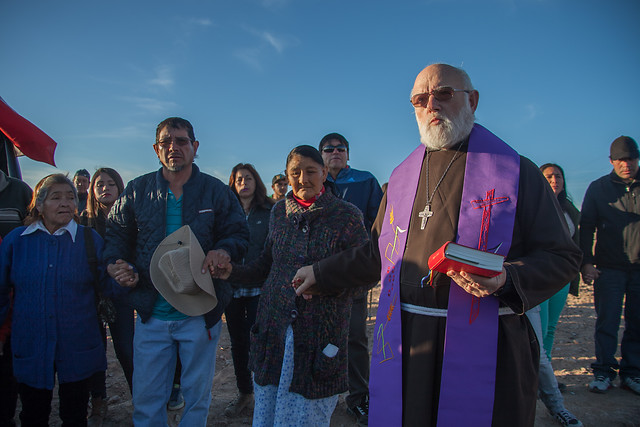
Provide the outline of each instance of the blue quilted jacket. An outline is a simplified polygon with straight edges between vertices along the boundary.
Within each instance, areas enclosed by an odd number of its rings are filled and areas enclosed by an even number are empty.
[[[160,170],[139,177],[128,183],[123,193],[111,209],[107,223],[104,258],[108,264],[118,259],[123,259],[134,265],[140,276],[139,284],[129,293],[130,304],[136,309],[143,323],[150,319],[158,294],[151,280],[149,270],[151,258],[157,246],[166,236],[166,218],[168,183]],[[194,163],[192,174],[183,187],[182,204],[183,225],[189,224],[205,253],[214,249],[225,249],[234,261],[240,260],[248,248],[249,232],[244,213],[236,197],[229,187],[216,178],[200,172],[199,168]],[[231,284],[215,279],[214,284],[219,304],[212,310],[204,315],[207,329],[218,322],[232,296]]]

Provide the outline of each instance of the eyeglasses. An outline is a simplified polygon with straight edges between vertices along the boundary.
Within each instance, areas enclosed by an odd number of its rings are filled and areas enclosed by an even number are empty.
[[[461,92],[470,93],[470,90],[456,89],[446,86],[444,87],[439,87],[434,89],[429,92],[421,93],[413,95],[410,99],[410,101],[414,107],[419,107],[426,108],[430,96],[433,96],[437,101],[441,102],[451,100],[455,93],[456,92]]]
[[[177,146],[182,147],[192,142],[191,138],[185,137],[175,137],[173,138],[169,138],[158,141],[157,142],[156,144],[160,147],[164,149],[168,149],[171,145],[173,141]]]
[[[336,149],[339,153],[343,153],[347,151],[347,149],[344,145],[336,146],[328,146],[328,145],[322,148],[323,153],[328,153],[326,154],[333,153]]]

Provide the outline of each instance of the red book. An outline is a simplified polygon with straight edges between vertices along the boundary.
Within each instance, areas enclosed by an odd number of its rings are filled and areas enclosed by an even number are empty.
[[[429,269],[433,271],[438,271],[446,274],[448,270],[461,271],[486,277],[493,277],[498,275],[502,272],[504,257],[498,254],[482,251],[448,241],[429,257],[428,262]]]

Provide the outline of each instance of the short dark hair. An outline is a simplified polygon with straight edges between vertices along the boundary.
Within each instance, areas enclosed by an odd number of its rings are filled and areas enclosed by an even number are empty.
[[[74,179],[79,176],[86,177],[87,179],[91,179],[91,176],[89,172],[85,169],[81,169],[77,171],[76,172],[74,175]]]
[[[158,138],[161,131],[166,127],[177,129],[183,129],[187,130],[189,138],[193,141],[192,142],[196,140],[192,124],[187,120],[177,117],[171,117],[164,120],[157,126],[156,133],[156,143],[158,142]]]
[[[307,145],[300,145],[291,150],[287,157],[285,168],[285,171],[288,167],[288,165],[294,155],[299,155],[311,159],[323,167],[324,167],[324,162],[322,156],[318,150],[311,146]]]
[[[251,202],[250,208],[266,205],[269,200],[266,194],[267,193],[266,188],[259,174],[253,165],[248,163],[239,163],[234,166],[231,172],[229,180],[229,187],[239,200],[239,196],[235,187],[236,177],[237,172],[242,169],[246,169],[252,174],[256,184],[253,200]]]
[[[348,153],[349,151],[349,144],[345,137],[338,133],[334,132],[326,135],[321,139],[318,150],[321,151],[323,148],[325,144],[334,139],[340,141],[341,144],[345,145]]]

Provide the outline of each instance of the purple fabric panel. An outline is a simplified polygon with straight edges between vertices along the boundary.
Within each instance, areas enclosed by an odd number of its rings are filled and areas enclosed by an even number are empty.
[[[495,386],[495,377],[497,353],[498,301],[496,297],[474,298],[452,281],[450,289],[441,389],[439,399],[438,426],[466,425],[491,426]],[[476,124],[471,134],[465,172],[464,185],[458,225],[458,243],[475,248],[492,251],[499,246],[497,253],[504,255],[508,253],[511,242],[517,202],[519,175],[519,157],[516,152],[485,128]],[[482,240],[483,216],[491,219],[483,225],[486,239]]]
[[[388,183],[387,200],[384,222],[379,239],[379,248],[381,256],[381,271],[382,285],[373,338],[374,342],[371,363],[370,388],[370,401],[369,426],[400,426],[402,422],[402,349],[401,321],[399,288],[400,284],[399,278],[413,203],[417,189],[420,171],[424,155],[425,148],[421,145],[412,152],[409,157],[394,170]]]

